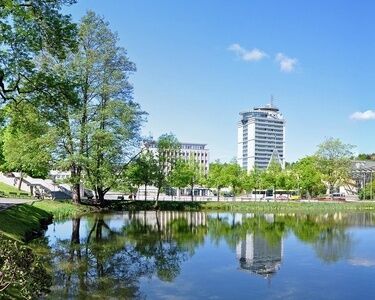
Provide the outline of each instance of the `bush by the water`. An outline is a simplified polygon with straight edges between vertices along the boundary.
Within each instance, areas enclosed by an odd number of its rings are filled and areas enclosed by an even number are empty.
[[[31,249],[21,243],[4,237],[0,234],[0,299],[18,298],[31,299],[35,299],[48,292],[51,285],[51,276],[49,275],[38,257],[34,255]]]

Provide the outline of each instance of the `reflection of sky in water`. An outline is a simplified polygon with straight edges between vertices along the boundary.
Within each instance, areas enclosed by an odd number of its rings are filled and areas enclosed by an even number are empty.
[[[254,235],[248,234],[242,241],[231,244],[222,237],[216,243],[208,233],[204,238],[203,244],[199,244],[194,250],[194,254],[181,263],[181,273],[171,282],[166,282],[159,279],[155,274],[151,277],[140,278],[140,291],[149,299],[333,299],[375,299],[375,231],[375,227],[355,227],[324,231],[319,240],[312,242],[304,242],[291,231],[282,238],[269,240],[259,233]],[[56,222],[50,226],[46,234],[52,244],[56,237],[60,239],[71,239],[72,221]],[[272,276],[257,275],[252,268],[256,263],[256,259],[275,259],[277,268]],[[104,220],[109,227],[116,231],[120,230],[129,223],[129,215],[125,213],[111,215],[105,215]],[[220,218],[229,224],[241,224],[243,218],[238,214],[222,214],[209,214],[213,218]],[[87,237],[92,221],[88,218],[82,218],[80,225],[80,236],[81,240]],[[241,268],[240,257],[246,257],[247,270]],[[266,223],[272,224],[274,220],[272,214],[264,217]],[[254,216],[248,213],[247,217]],[[147,217],[152,218],[151,214]]]

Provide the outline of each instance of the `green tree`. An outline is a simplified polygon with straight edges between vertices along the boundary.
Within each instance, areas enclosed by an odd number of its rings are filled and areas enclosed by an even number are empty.
[[[10,103],[7,108],[8,124],[4,130],[3,139],[3,147],[4,163],[1,169],[9,171],[17,171],[21,173],[18,189],[21,189],[22,179],[24,174],[32,176],[45,178],[48,174],[51,164],[52,159],[51,154],[53,143],[50,138],[47,123],[41,117],[36,109],[31,105],[26,102],[22,102],[18,104]]]
[[[370,153],[368,154],[362,153],[358,155],[356,159],[364,161],[367,160],[375,160],[375,153]]]
[[[183,188],[189,186],[191,190],[191,200],[194,201],[194,186],[201,182],[202,175],[200,170],[199,165],[194,159],[187,161],[181,159],[176,162],[176,164],[171,173],[170,180],[171,185],[178,188]]]
[[[259,190],[262,184],[262,171],[255,167],[255,168],[250,171],[251,172],[247,174],[244,174],[243,181],[243,186],[247,193],[252,193],[253,189],[255,192],[255,196],[258,189]]]
[[[147,200],[147,187],[155,181],[157,168],[155,159],[152,152],[148,151],[145,151],[135,160],[129,168],[127,177],[130,182],[134,185],[138,187],[144,184],[144,200]]]
[[[269,165],[267,169],[263,174],[262,178],[263,182],[262,182],[265,188],[272,188],[273,190],[274,198],[276,198],[276,189],[279,188],[283,188],[285,178],[281,166],[276,160],[272,160]]]
[[[206,185],[210,188],[216,188],[217,192],[217,201],[221,200],[220,199],[220,192],[223,187],[225,187],[226,183],[227,183],[226,180],[224,172],[225,164],[220,163],[220,161],[216,161],[216,162],[210,164],[209,171],[206,180]]]
[[[225,180],[227,186],[231,187],[234,198],[235,199],[237,194],[238,194],[242,191],[243,187],[243,176],[245,171],[236,163],[238,162],[233,161],[233,162],[226,164],[223,171]]]
[[[293,176],[295,177],[296,185],[295,187],[301,192],[301,196],[305,196],[309,199],[310,198],[318,195],[325,192],[325,188],[323,182],[323,176],[319,169],[318,164],[319,162],[316,156],[308,156],[301,159],[294,164],[291,170]]]
[[[83,181],[90,187],[94,189],[97,201],[103,206],[105,194],[112,188],[116,187],[121,180],[122,175],[130,161],[135,157],[136,149],[140,140],[140,128],[144,114],[140,109],[139,105],[133,101],[132,96],[133,89],[128,79],[130,74],[135,71],[135,66],[128,58],[125,49],[118,46],[118,36],[110,30],[109,24],[90,10],[83,18],[79,26],[78,51],[71,53],[64,61],[56,61],[49,55],[38,58],[41,68],[56,82],[62,82],[50,91],[51,96],[45,98],[41,106],[53,124],[57,140],[57,146],[55,156],[60,162],[61,167],[71,170],[71,180],[74,202],[80,202],[79,192],[80,186]],[[61,100],[57,107],[53,95]]]
[[[338,187],[338,186],[347,182],[350,178],[351,158],[353,156],[352,149],[355,147],[349,144],[345,144],[338,139],[329,138],[319,145],[317,150],[316,155],[318,162],[318,168],[323,176],[323,180],[327,187],[330,193],[332,193],[334,188]]]
[[[180,144],[177,139],[173,134],[162,134],[156,143],[157,151],[155,155],[156,161],[156,170],[155,181],[154,183],[157,188],[156,207],[158,204],[159,196],[162,188],[166,187],[170,178],[172,171],[177,163],[180,150]]]
[[[0,5],[0,98],[3,102],[14,99],[20,95],[25,95],[32,91],[40,90],[40,70],[36,67],[34,57],[43,51],[47,51],[56,58],[63,58],[70,49],[74,49],[76,45],[76,25],[72,24],[70,16],[60,13],[62,6],[71,4],[75,2],[74,0],[42,0],[34,1],[12,0],[1,0]]]

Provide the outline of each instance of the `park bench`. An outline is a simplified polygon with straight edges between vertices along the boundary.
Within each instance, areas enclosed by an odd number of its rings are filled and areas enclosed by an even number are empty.
[[[20,192],[19,195],[21,197],[29,197],[29,194],[25,192]]]
[[[18,193],[16,192],[9,192],[9,196],[18,196]]]

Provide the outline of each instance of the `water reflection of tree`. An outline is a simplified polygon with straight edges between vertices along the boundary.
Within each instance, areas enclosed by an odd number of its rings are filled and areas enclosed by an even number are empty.
[[[352,246],[352,240],[350,235],[342,228],[330,228],[321,232],[318,239],[314,242],[313,246],[316,252],[318,257],[322,259],[325,262],[330,263],[339,261],[341,259],[349,257],[351,252]]]
[[[126,238],[119,233],[112,230],[106,223],[101,214],[95,217],[86,240],[80,239],[80,218],[72,219],[72,232],[70,240],[59,240],[53,247],[55,282],[55,288],[50,298],[76,298],[81,299],[94,298],[105,299],[113,297],[126,299],[140,297],[138,285],[138,279],[142,276],[146,276],[152,274],[153,270],[152,264],[148,261],[142,258],[140,254],[132,247],[126,246]]]
[[[107,223],[103,215],[98,215],[88,222],[87,238],[83,239],[80,235],[80,218],[72,218],[72,231],[70,239],[58,240],[52,248],[54,260],[55,288],[50,298],[73,298],[84,299],[94,297],[105,299],[110,297],[127,299],[132,298],[140,298],[139,281],[141,277],[150,277],[154,275],[164,281],[173,281],[181,271],[181,263],[189,256],[193,254],[196,247],[203,242],[206,231],[203,226],[190,226],[185,219],[174,219],[165,228],[161,228],[159,220],[156,228],[142,223],[135,219],[120,230],[113,230]],[[156,218],[158,221],[160,212],[156,212]]]
[[[185,218],[179,218],[173,219],[163,228],[160,223],[160,211],[155,211],[156,224],[156,228],[144,222],[143,224],[140,220],[134,219],[128,226],[124,227],[124,231],[128,240],[140,254],[154,261],[157,277],[164,281],[172,281],[177,277],[180,272],[181,264],[187,257],[193,255],[195,249],[198,245],[203,243],[206,232],[205,226],[196,226],[189,224]]]

